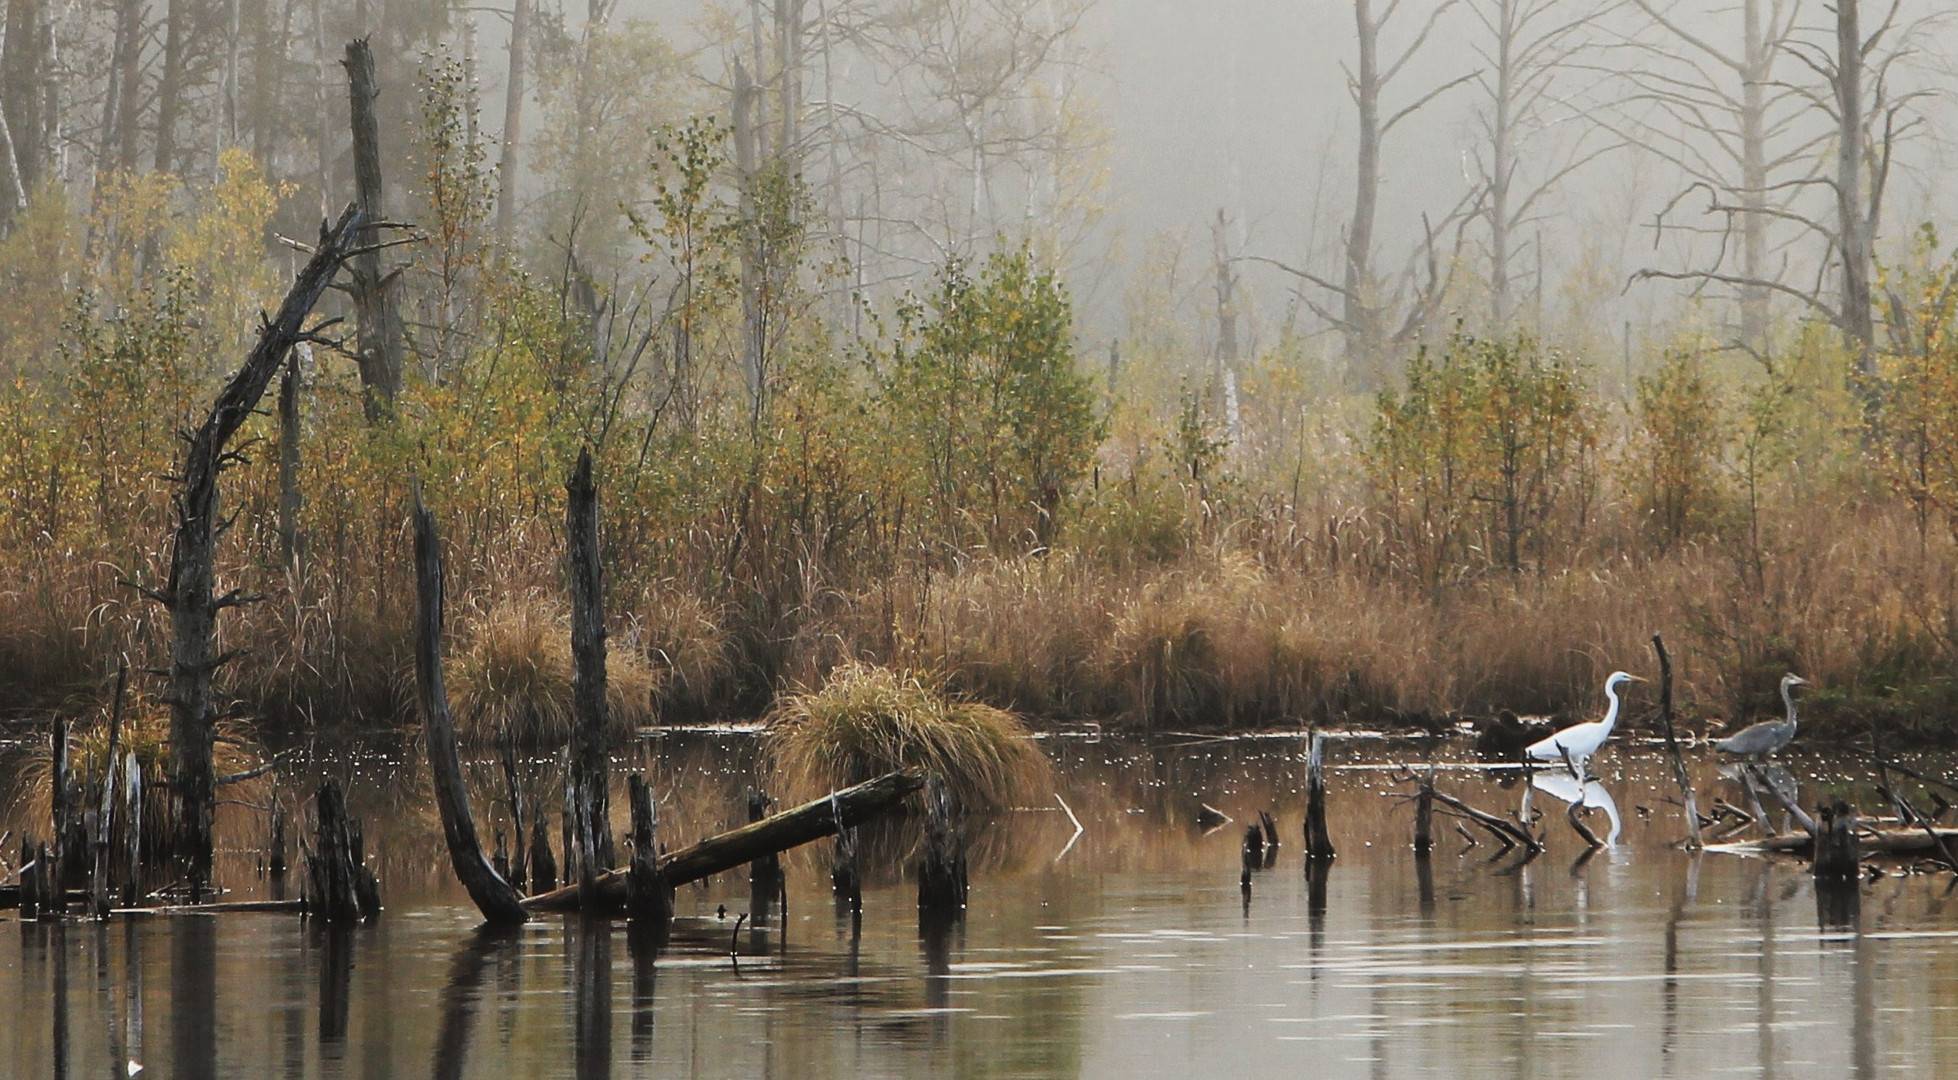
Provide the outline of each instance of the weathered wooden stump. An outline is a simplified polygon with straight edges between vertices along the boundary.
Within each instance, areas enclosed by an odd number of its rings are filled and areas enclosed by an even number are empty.
[[[1324,735],[1313,733],[1308,754],[1307,805],[1304,829],[1305,850],[1309,862],[1324,862],[1333,859],[1337,853],[1330,839],[1326,818],[1324,777],[1323,773]]]
[[[632,855],[628,873],[628,912],[634,934],[651,934],[654,942],[663,942],[669,931],[672,918],[673,892],[660,868],[657,844],[657,810],[651,787],[642,775],[635,773],[628,778],[632,820]]]
[[[1819,807],[1811,873],[1818,880],[1853,880],[1859,878],[1861,850],[1855,811],[1839,798],[1832,804]]]
[[[358,846],[355,840],[358,826],[349,819],[342,789],[337,779],[329,777],[322,782],[315,801],[315,842],[313,852],[307,856],[309,915],[328,925],[352,925],[363,917]]]
[[[783,908],[782,915],[786,919],[785,878],[778,853],[770,852],[750,864],[751,907],[751,922],[757,926],[768,924],[771,910],[778,900]],[[750,824],[764,820],[774,800],[758,787],[748,787],[745,792],[747,819]]]
[[[544,813],[541,804],[536,807],[532,822],[532,833],[529,850],[529,886],[536,893],[545,893],[554,890],[558,884],[558,867],[550,844],[548,816]]]
[[[962,917],[967,903],[969,886],[963,831],[957,824],[951,797],[942,777],[934,773],[927,781],[927,816],[924,852],[918,868],[918,902],[921,913],[943,913]]]

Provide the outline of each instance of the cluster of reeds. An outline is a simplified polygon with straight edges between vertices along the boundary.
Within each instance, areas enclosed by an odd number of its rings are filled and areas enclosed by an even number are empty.
[[[450,662],[447,677],[459,738],[480,746],[507,739],[524,746],[556,746],[566,742],[574,725],[574,674],[568,613],[562,604],[536,595],[524,595],[479,606],[463,624],[464,643]],[[659,686],[659,674],[646,662],[636,642],[628,640],[608,650],[606,673],[608,718],[611,738],[621,739],[653,721],[653,698]]]
[[[854,662],[835,669],[821,688],[785,695],[769,713],[765,746],[779,784],[787,790],[818,795],[900,768],[942,775],[962,805],[980,811],[1018,805],[1045,792],[1052,767],[1017,716],[997,707],[952,696],[931,676]]]

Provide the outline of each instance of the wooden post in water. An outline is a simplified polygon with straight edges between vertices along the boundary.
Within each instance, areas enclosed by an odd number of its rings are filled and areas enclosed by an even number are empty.
[[[530,889],[535,893],[547,893],[557,888],[558,869],[550,843],[548,818],[540,803],[533,805],[532,832],[529,853],[529,866],[528,881]]]
[[[768,852],[750,864],[750,881],[751,893],[750,910],[752,923],[758,926],[768,923],[770,910],[779,899],[786,908],[785,899],[782,895],[786,883],[778,855],[774,852]],[[750,824],[764,820],[774,800],[758,787],[748,787],[745,792],[747,819]]]
[[[452,867],[486,920],[494,924],[516,924],[528,920],[519,893],[489,865],[483,854],[473,822],[442,677],[441,636],[443,617],[443,578],[440,544],[432,514],[423,503],[417,483],[413,508],[418,597],[415,649],[418,688],[434,791]]]
[[[635,934],[649,934],[655,943],[665,941],[672,919],[672,891],[660,869],[657,845],[657,809],[652,790],[642,774],[634,773],[628,779],[632,819],[632,854],[628,875],[628,912]]]
[[[53,722],[51,735],[52,773],[51,809],[52,843],[46,855],[42,914],[44,918],[51,914],[58,917],[65,907],[65,895],[70,869],[69,864],[72,808],[68,729],[65,718],[57,716]]]
[[[1860,874],[1860,842],[1857,832],[1857,820],[1854,810],[1838,798],[1831,804],[1819,807],[1812,868],[1815,879],[1843,881],[1856,879]]]
[[[1415,830],[1413,849],[1418,858],[1426,858],[1431,854],[1433,842],[1432,838],[1435,770],[1431,766],[1422,778],[1416,799]]]
[[[608,801],[609,763],[605,628],[596,492],[589,448],[585,447],[567,481],[568,574],[572,603],[571,640],[574,663],[574,729],[567,785],[567,810],[574,815],[572,834],[578,850],[567,858],[577,867],[580,883],[587,885],[616,864]]]
[[[1304,830],[1305,851],[1309,862],[1324,862],[1333,859],[1336,853],[1328,832],[1325,803],[1325,787],[1323,773],[1324,735],[1315,731],[1311,737],[1308,755],[1307,802]]]
[[[348,816],[344,793],[337,779],[329,776],[321,784],[315,800],[316,815],[315,850],[307,856],[310,914],[329,925],[351,925],[378,909],[378,898],[368,896],[369,888],[363,877],[371,876],[364,866],[358,824]]]
[[[942,776],[934,773],[928,778],[926,799],[927,813],[926,840],[924,854],[918,869],[918,901],[921,917],[932,915],[950,915],[962,918],[968,897],[969,885],[963,832],[956,823],[950,794]]]
[[[1673,675],[1670,657],[1660,634],[1655,633],[1651,640],[1657,656],[1661,674],[1660,685],[1661,714],[1668,752],[1673,768],[1675,780],[1680,790],[1687,831],[1685,846],[1688,851],[1698,851],[1703,847],[1699,815],[1694,792],[1675,732],[1673,701]]]
[[[143,778],[141,766],[134,752],[130,751],[125,755],[124,776],[124,790],[126,858],[125,872],[122,883],[123,906],[134,906],[141,892],[143,813]]]

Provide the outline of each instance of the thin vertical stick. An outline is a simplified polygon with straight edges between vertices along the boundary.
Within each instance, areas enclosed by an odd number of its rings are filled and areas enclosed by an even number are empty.
[[[1661,675],[1661,714],[1669,756],[1671,760],[1676,781],[1680,789],[1687,828],[1686,850],[1699,851],[1703,845],[1695,796],[1676,736],[1673,717],[1673,679],[1670,658],[1661,636],[1655,633],[1651,639],[1657,654]]]

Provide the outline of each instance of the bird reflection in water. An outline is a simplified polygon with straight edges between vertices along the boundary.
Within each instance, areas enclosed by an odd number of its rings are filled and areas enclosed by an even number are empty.
[[[1610,793],[1599,781],[1592,779],[1581,783],[1566,770],[1557,769],[1533,773],[1530,780],[1531,788],[1572,807],[1579,815],[1591,810],[1602,810],[1608,820],[1608,829],[1605,835],[1599,838],[1606,847],[1615,845],[1622,831],[1622,819],[1614,799]]]

